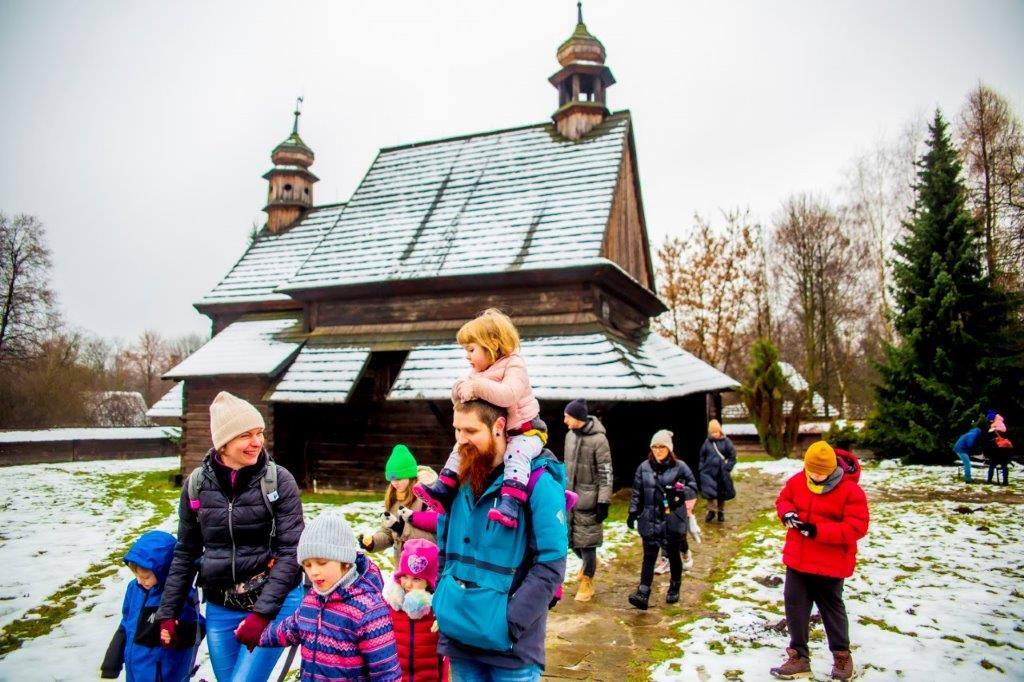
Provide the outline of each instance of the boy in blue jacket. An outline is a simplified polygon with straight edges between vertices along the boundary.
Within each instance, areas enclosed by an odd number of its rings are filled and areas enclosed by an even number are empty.
[[[126,669],[127,682],[181,682],[189,678],[199,645],[201,618],[199,614],[197,592],[193,587],[183,608],[172,647],[161,647],[159,624],[154,617],[161,600],[165,581],[171,564],[176,540],[172,534],[154,530],[143,534],[132,546],[123,559],[135,574],[135,579],[128,585],[123,602],[121,622],[111,641],[101,666],[101,678],[118,678],[122,667]]]

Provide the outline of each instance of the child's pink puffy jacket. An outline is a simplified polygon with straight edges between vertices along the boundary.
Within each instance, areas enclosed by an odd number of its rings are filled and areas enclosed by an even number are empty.
[[[500,407],[506,408],[508,412],[508,428],[515,429],[539,416],[539,403],[534,397],[528,376],[525,362],[517,352],[501,358],[483,372],[472,371],[464,378],[457,381],[452,390],[453,403],[459,403],[459,389],[466,381],[471,385],[473,396]]]

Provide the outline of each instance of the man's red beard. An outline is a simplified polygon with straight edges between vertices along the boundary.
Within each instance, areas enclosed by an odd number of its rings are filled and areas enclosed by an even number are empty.
[[[488,452],[481,452],[473,443],[466,443],[459,446],[460,459],[459,480],[464,483],[469,483],[475,497],[479,497],[485,491],[490,475],[495,468],[492,442]]]

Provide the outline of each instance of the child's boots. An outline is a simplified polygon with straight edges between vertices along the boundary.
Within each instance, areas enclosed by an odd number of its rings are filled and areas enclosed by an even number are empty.
[[[681,582],[680,580],[671,580],[668,589],[666,596],[666,604],[672,604],[679,602]]]
[[[444,467],[438,476],[437,480],[427,485],[416,483],[413,487],[413,492],[430,510],[440,514],[446,514],[449,510],[458,487],[458,474],[450,469]]]
[[[521,504],[527,501],[527,493],[526,488],[513,481],[507,481],[502,485],[500,499],[498,505],[488,511],[488,519],[499,523],[510,528],[517,528]]]

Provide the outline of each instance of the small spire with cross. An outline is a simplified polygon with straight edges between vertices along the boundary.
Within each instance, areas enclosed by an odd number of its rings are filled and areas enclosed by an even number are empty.
[[[297,97],[296,106],[294,113],[293,134],[297,134],[299,117],[301,114],[301,105],[303,102],[303,96]]]

